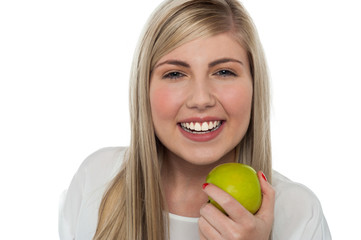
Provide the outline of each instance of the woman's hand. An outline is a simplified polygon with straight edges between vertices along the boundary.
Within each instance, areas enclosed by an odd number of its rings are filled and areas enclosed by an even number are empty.
[[[274,215],[275,193],[273,187],[262,177],[262,173],[260,170],[257,174],[260,181],[261,189],[263,196],[262,204],[258,212],[254,215],[244,208],[243,206],[227,193],[214,185],[210,184],[204,188],[205,193],[217,202],[227,212],[228,217],[210,203],[205,204],[200,210],[199,228],[201,240],[219,240],[223,239],[230,240],[268,240],[272,229]]]

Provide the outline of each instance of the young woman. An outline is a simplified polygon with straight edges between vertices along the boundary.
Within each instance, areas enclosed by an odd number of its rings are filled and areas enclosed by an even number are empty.
[[[100,150],[90,156],[80,167],[69,188],[60,215],[60,239],[146,239],[150,240],[171,239],[276,239],[280,240],[299,239],[332,239],[319,202],[312,192],[302,185],[294,183],[272,170],[269,118],[269,95],[267,69],[261,45],[251,20],[243,7],[235,0],[170,0],[164,2],[152,15],[141,38],[133,63],[130,94],[132,134],[129,148],[108,148]],[[213,184],[204,184],[206,176],[213,167],[225,162],[241,162],[249,165],[258,171],[263,197],[261,209],[253,216],[234,199]],[[227,216],[206,201],[211,197],[225,209]]]

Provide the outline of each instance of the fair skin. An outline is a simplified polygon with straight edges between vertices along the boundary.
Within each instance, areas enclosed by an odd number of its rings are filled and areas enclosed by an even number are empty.
[[[162,167],[162,182],[169,211],[175,214],[190,217],[200,217],[199,226],[201,239],[267,239],[272,225],[274,199],[271,186],[264,179],[260,178],[264,198],[261,209],[255,216],[249,213],[235,200],[226,193],[213,185],[209,185],[202,190],[202,186],[208,173],[212,168],[221,163],[235,161],[235,148],[245,135],[249,124],[252,104],[253,89],[247,53],[229,32],[210,37],[197,39],[179,47],[162,57],[156,64],[152,71],[150,85],[150,100],[155,131],[158,138],[166,148],[166,159]],[[209,195],[224,208],[232,213],[226,216],[212,205],[207,203]]]

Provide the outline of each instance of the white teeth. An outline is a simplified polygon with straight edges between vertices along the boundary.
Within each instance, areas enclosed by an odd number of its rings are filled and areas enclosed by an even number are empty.
[[[207,131],[208,129],[208,123],[204,122],[202,124],[201,130],[203,131]]]
[[[196,122],[195,125],[195,130],[197,131],[201,131],[201,127],[200,123]]]
[[[206,132],[211,131],[216,129],[221,125],[221,121],[211,121],[209,122],[193,122],[181,123],[182,128],[189,131],[204,132]]]

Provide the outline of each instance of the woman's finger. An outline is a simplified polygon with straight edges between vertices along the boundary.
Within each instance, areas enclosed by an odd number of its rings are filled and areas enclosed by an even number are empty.
[[[201,208],[201,216],[209,225],[209,230],[203,230],[204,236],[208,239],[244,239],[241,237],[247,236],[248,233],[244,229],[251,229],[256,223],[255,218],[252,214],[250,218],[246,217],[248,219],[239,224],[224,214],[218,209],[210,203],[208,203]]]
[[[268,222],[269,223],[273,221],[274,214],[275,196],[275,192],[272,186],[268,182],[266,178],[263,173],[260,170],[257,174],[259,179],[263,196],[262,202],[261,206],[259,210],[256,214],[256,216]]]
[[[210,227],[211,226],[218,232],[222,232],[227,228],[232,220],[230,219],[218,209],[213,205],[210,203],[206,203],[200,210],[200,214],[203,219],[207,221]]]
[[[198,225],[199,229],[200,237],[201,240],[212,239],[221,239],[220,233],[202,216],[201,216],[198,221]]]
[[[220,205],[231,219],[236,222],[241,223],[243,222],[241,221],[247,221],[248,217],[249,218],[254,216],[246,209],[235,199],[229,194],[218,187],[212,184],[208,184],[204,189],[204,190],[208,196],[209,196]]]

